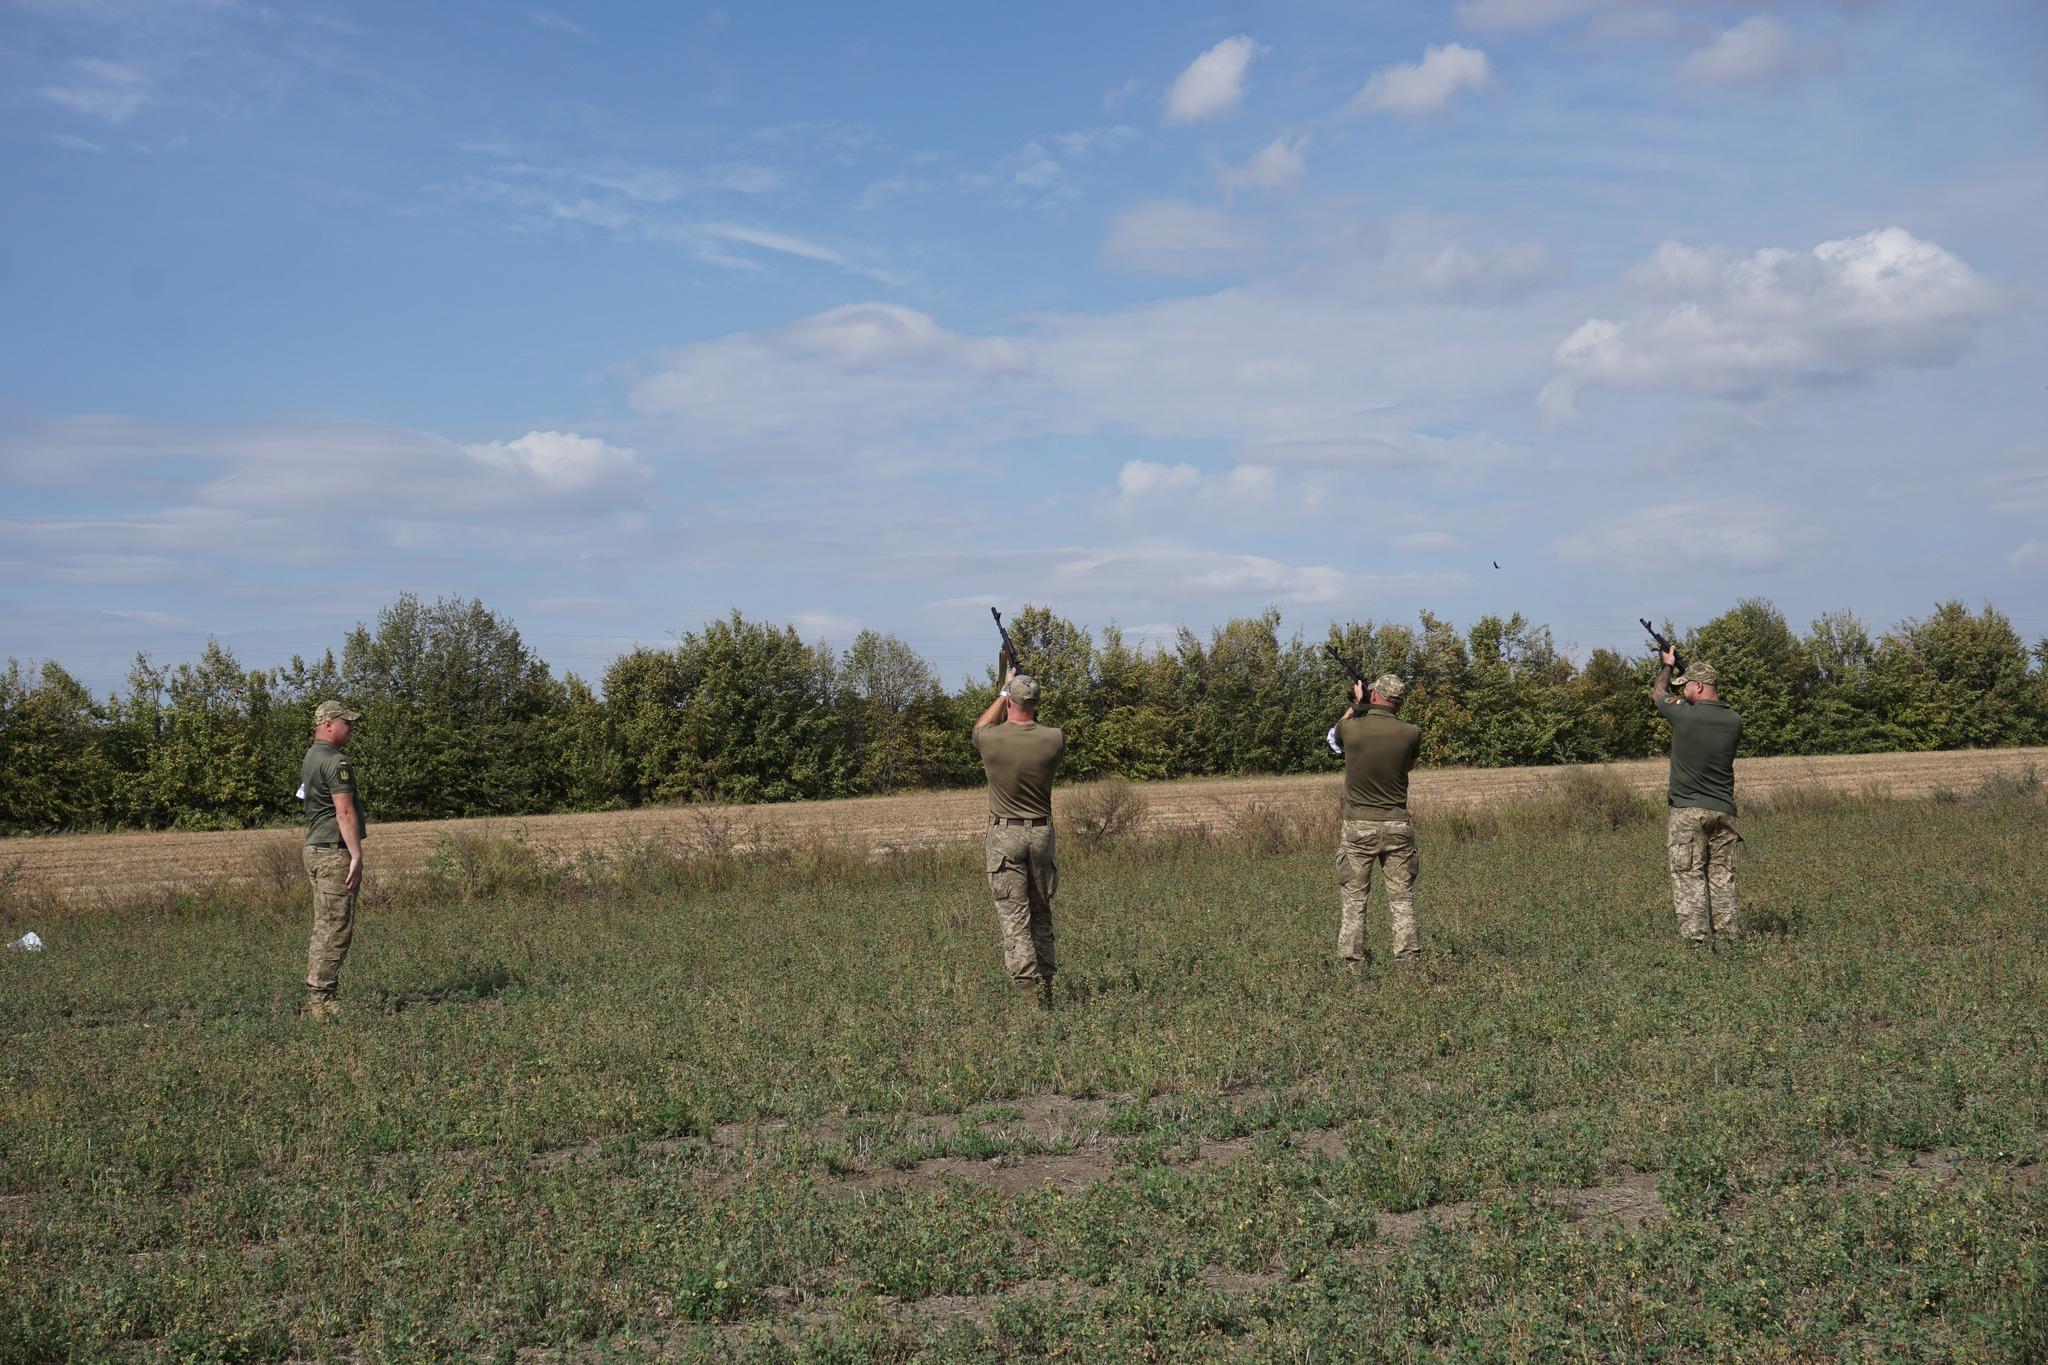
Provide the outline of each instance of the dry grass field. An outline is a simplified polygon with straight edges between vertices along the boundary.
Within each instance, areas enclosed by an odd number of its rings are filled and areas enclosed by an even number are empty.
[[[826,843],[884,850],[963,843],[980,837],[985,806],[982,790],[969,789],[819,802],[746,806],[687,806],[567,815],[373,824],[369,850],[370,878],[417,874],[447,836],[513,837],[552,857],[567,858],[635,843],[679,844],[725,852],[767,842],[801,845]],[[122,899],[140,892],[280,875],[296,876],[295,836],[276,829],[213,833],[122,833],[0,840],[0,875],[18,889],[79,900]],[[1798,788],[1910,798],[1974,788],[1988,776],[2048,767],[2048,747],[1999,750],[1743,759],[1738,762],[1738,794],[1749,799]],[[1334,802],[1340,779],[1334,775],[1189,780],[1143,785],[1142,833],[1203,826],[1218,831],[1236,828],[1248,813]],[[1417,811],[1506,805],[1543,797],[1584,769],[1542,768],[1418,770],[1411,793]],[[1665,780],[1667,762],[1660,758],[1600,766],[1639,792],[1657,793]],[[374,819],[375,774],[367,774]],[[1066,788],[1063,804],[1086,788]]]

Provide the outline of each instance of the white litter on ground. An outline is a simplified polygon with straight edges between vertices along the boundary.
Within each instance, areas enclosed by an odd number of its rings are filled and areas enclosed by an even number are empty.
[[[31,931],[6,945],[7,949],[34,952],[39,952],[45,950],[45,943],[36,932]]]

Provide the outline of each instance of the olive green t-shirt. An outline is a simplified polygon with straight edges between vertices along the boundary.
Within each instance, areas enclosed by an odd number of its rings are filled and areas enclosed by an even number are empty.
[[[301,786],[308,829],[305,842],[309,844],[338,844],[343,842],[336,817],[334,797],[335,793],[347,793],[354,798],[358,838],[366,832],[366,811],[350,760],[342,750],[325,740],[316,740],[309,749],[302,764]]]
[[[1686,702],[1674,696],[1658,703],[1658,712],[1672,727],[1668,804],[1675,808],[1700,808],[1736,815],[1733,763],[1744,725],[1740,716],[1721,701]]]
[[[1373,705],[1337,725],[1337,738],[1345,759],[1345,787],[1343,819],[1392,820],[1412,818],[1406,806],[1410,773],[1419,755],[1420,728],[1399,720],[1389,708]]]
[[[988,782],[990,815],[994,818],[1021,819],[1051,819],[1051,781],[1064,755],[1064,737],[1061,729],[1030,723],[1018,724],[999,722],[974,729],[973,742],[982,759]]]

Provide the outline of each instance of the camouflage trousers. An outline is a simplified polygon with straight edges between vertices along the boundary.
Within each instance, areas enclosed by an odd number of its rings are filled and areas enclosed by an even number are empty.
[[[350,859],[346,846],[322,848],[308,845],[303,848],[304,865],[314,893],[314,916],[308,955],[306,985],[313,996],[330,1000],[337,993],[339,970],[349,950],[358,895],[346,886]]]
[[[1005,965],[1010,976],[1016,981],[1049,985],[1055,974],[1055,938],[1052,922],[1052,904],[1059,882],[1052,825],[1020,826],[991,823],[985,839],[986,870],[999,921]]]
[[[1418,956],[1421,951],[1412,892],[1420,871],[1419,854],[1412,821],[1344,819],[1337,858],[1340,885],[1341,915],[1337,955],[1346,962],[1368,962],[1366,919],[1375,864],[1384,868],[1392,932],[1392,952],[1398,958]]]
[[[1706,942],[1710,934],[1733,934],[1738,926],[1734,882],[1736,848],[1739,841],[1732,816],[1722,812],[1698,808],[1673,808],[1669,815],[1667,835],[1668,865],[1679,934],[1689,942]]]

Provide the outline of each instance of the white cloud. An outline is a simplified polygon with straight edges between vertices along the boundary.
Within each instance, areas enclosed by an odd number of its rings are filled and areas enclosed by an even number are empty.
[[[548,491],[562,493],[584,493],[611,482],[634,479],[644,470],[634,450],[611,445],[597,438],[552,431],[533,431],[511,442],[465,445],[463,450],[490,467],[526,474]]]
[[[1447,532],[1437,531],[1404,533],[1395,538],[1394,545],[1397,550],[1408,553],[1446,553],[1464,549],[1463,543]]]
[[[107,149],[104,145],[84,138],[68,134],[59,134],[52,139],[59,146],[68,150],[96,154],[104,153]]]
[[[1419,224],[1400,228],[1400,249],[1296,263],[1287,277],[1110,310],[1039,314],[1004,335],[953,332],[922,311],[880,301],[840,307],[785,326],[706,339],[659,354],[628,392],[634,410],[670,425],[690,453],[719,462],[791,474],[835,460],[867,471],[984,468],[997,442],[1090,433],[1228,443],[1243,464],[1336,470],[1399,469],[1451,483],[1526,456],[1473,423],[1475,404],[1512,404],[1541,384],[1557,332],[1551,311],[1535,307],[1448,310],[1418,279],[1444,245]],[[1416,426],[1453,422],[1460,433],[1417,435]]]
[[[1190,123],[1216,117],[1235,107],[1244,95],[1248,65],[1261,50],[1251,37],[1240,35],[1223,40],[1194,60],[1176,79],[1164,99],[1164,121],[1170,124]]]
[[[1433,294],[1460,303],[1489,304],[1514,302],[1559,278],[1560,273],[1542,246],[1534,243],[1516,243],[1493,249],[1472,250],[1455,241],[1443,249],[1423,271],[1422,280]]]
[[[1786,508],[1742,502],[1662,504],[1611,518],[1553,543],[1560,558],[1661,571],[1718,570],[1739,573],[1758,573],[1784,570],[1820,540],[1813,521]]]
[[[1116,216],[1100,251],[1102,262],[1120,270],[1178,276],[1203,275],[1225,269],[1259,246],[1259,237],[1235,224],[1223,210],[1176,200],[1159,200],[1140,204]]]
[[[154,98],[149,78],[132,66],[96,58],[80,58],[69,63],[71,75],[64,83],[44,86],[39,93],[46,99],[72,111],[116,126],[124,123]]]
[[[2048,542],[2037,538],[2031,538],[2008,555],[2009,567],[2019,570],[2040,569],[2048,570]]]
[[[1733,84],[1755,82],[1790,73],[1800,65],[1800,56],[1790,31],[1782,21],[1767,15],[1755,15],[1718,34],[1713,41],[1691,54],[1679,67],[1680,76],[1713,84]]]
[[[1118,493],[1123,498],[1145,498],[1161,493],[1193,490],[1200,483],[1200,473],[1193,464],[1181,463],[1173,465],[1135,459],[1124,464],[1118,476]]]
[[[1283,136],[1266,145],[1241,167],[1215,163],[1214,171],[1220,185],[1227,190],[1292,190],[1302,179],[1306,170],[1304,153],[1309,141],[1308,136],[1292,139]]]
[[[1268,464],[1240,464],[1219,475],[1206,474],[1189,463],[1168,464],[1143,460],[1127,461],[1119,471],[1116,496],[1110,508],[1119,518],[1141,513],[1160,502],[1178,499],[1193,499],[1213,509],[1223,510],[1236,519],[1251,509],[1273,502],[1279,490],[1279,472]]]
[[[1113,114],[1120,108],[1142,88],[1137,78],[1133,77],[1104,91],[1101,106],[1105,113]]]
[[[620,519],[638,514],[650,472],[632,451],[571,433],[535,431],[509,442],[464,446],[426,432],[379,425],[334,423],[182,430],[124,418],[81,418],[55,422],[0,440],[0,477],[24,485],[69,488],[122,487],[138,510],[118,515],[14,518],[0,523],[0,539],[24,546],[54,574],[78,581],[144,581],[185,564],[240,560],[302,565],[332,554],[333,539],[308,534],[308,527],[335,526],[355,554],[392,546],[440,552],[504,542],[527,549],[588,536],[595,547],[616,538]]]
[[[1881,368],[1950,365],[1966,353],[1983,326],[2012,307],[2012,297],[1940,247],[1895,227],[1822,243],[1807,253],[1771,248],[1730,261],[1668,246],[1633,276],[1673,303],[1620,320],[1590,318],[1559,345],[1553,358],[1557,373],[1541,401],[1554,419],[1572,415],[1576,392],[1591,385],[1750,400],[1792,387],[1854,382]]]
[[[1428,47],[1420,63],[1389,67],[1374,74],[1352,99],[1347,110],[1388,112],[1413,116],[1441,110],[1460,90],[1484,88],[1490,81],[1490,65],[1484,52],[1455,43]]]

